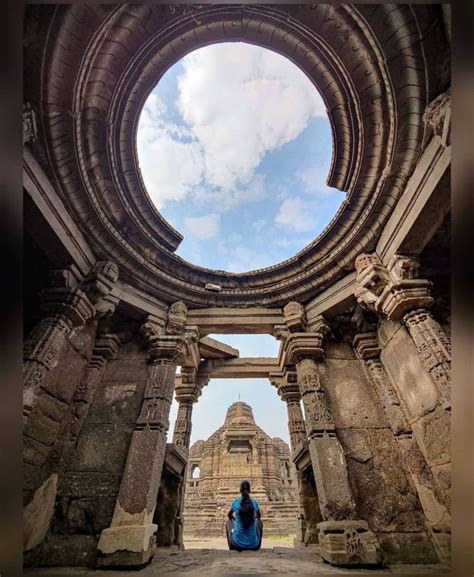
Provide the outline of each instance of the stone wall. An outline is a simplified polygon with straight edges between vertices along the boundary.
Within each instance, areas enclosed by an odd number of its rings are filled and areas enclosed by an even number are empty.
[[[380,400],[374,388],[365,375],[361,364],[348,344],[328,342],[326,346],[326,370],[325,379],[328,404],[335,422],[337,434],[343,448],[346,459],[350,483],[359,517],[365,520],[378,539],[383,559],[390,563],[437,562],[437,557],[427,533],[423,512],[416,489],[412,481]]]
[[[146,352],[137,337],[129,342],[123,344],[115,359],[109,361],[102,376],[92,403],[82,426],[77,444],[58,479],[58,493],[50,532],[44,544],[31,558],[31,565],[90,565],[96,562],[98,538],[102,530],[110,526],[131,438],[140,409],[147,375]]]

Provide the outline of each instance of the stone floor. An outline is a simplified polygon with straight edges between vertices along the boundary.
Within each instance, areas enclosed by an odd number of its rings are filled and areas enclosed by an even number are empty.
[[[132,575],[143,577],[236,577],[292,575],[299,576],[324,576],[353,575],[369,577],[397,576],[404,577],[450,577],[449,568],[438,565],[399,565],[383,568],[347,568],[333,567],[323,562],[314,549],[294,549],[288,546],[279,546],[279,541],[286,541],[269,538],[262,543],[262,549],[257,552],[237,552],[227,550],[225,539],[211,539],[204,541],[188,540],[186,551],[174,551],[164,550],[159,552],[150,565],[139,571],[94,570],[82,568],[59,568],[25,569],[24,575],[31,577],[122,577]]]

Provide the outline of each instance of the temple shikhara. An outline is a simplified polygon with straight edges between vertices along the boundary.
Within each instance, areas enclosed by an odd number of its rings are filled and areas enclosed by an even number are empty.
[[[137,570],[151,563],[150,575],[168,571],[194,554],[186,545],[186,535],[222,536],[227,509],[242,479],[248,479],[263,510],[264,535],[292,536],[288,551],[213,552],[245,565],[249,559],[279,559],[280,568],[304,558],[306,570],[324,561],[329,571],[366,566],[395,568],[415,564],[449,575],[451,527],[451,426],[450,181],[451,153],[450,8],[440,4],[160,4],[26,4],[24,11],[23,169],[24,243],[23,517],[25,566],[46,576],[49,567],[80,567]],[[142,178],[136,152],[137,123],[146,99],[168,68],[194,49],[220,42],[245,42],[272,50],[290,59],[319,90],[330,120],[333,143],[327,185],[346,193],[331,223],[297,255],[267,268],[237,274],[196,266],[175,254],[183,238],[152,203]],[[209,438],[191,444],[194,407],[211,379],[265,379],[287,416],[290,446],[260,429],[250,406],[239,401],[229,407],[223,423]],[[219,340],[219,335],[270,335],[280,347],[274,357],[246,356]],[[169,422],[173,397],[178,405],[176,422]]]
[[[236,402],[228,409],[224,424],[205,441],[199,440],[190,447],[188,466],[189,474],[186,485],[186,501],[184,511],[184,534],[217,536],[222,535],[230,504],[239,493],[240,482],[245,479],[250,482],[253,496],[259,503],[265,523],[265,531],[270,534],[292,535],[296,533],[298,512],[296,474],[291,459],[290,448],[282,439],[269,437],[256,423],[250,406],[242,402]],[[199,471],[199,476],[194,475],[195,471]]]

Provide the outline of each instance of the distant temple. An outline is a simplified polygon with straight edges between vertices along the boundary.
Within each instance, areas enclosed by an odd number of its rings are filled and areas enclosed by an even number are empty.
[[[243,402],[235,402],[229,408],[223,425],[205,441],[200,440],[193,444],[190,449],[184,516],[184,535],[196,534],[210,536],[224,535],[224,526],[231,501],[239,494],[240,480],[247,479],[251,482],[252,494],[260,504],[266,534],[290,535],[296,533],[298,509],[295,472],[290,456],[290,448],[281,438],[272,438],[256,425],[251,406]]]

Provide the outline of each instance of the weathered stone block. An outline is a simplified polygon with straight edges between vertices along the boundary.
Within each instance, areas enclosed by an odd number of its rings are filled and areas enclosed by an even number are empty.
[[[27,435],[23,435],[23,459],[24,463],[32,465],[39,467],[43,465],[48,457],[51,449],[51,445],[46,445],[43,443],[36,440]]]
[[[26,506],[23,511],[24,539],[24,550],[27,551],[37,547],[44,539],[49,528],[50,523],[54,510],[54,505],[56,497],[58,476],[54,474],[49,477],[35,493],[32,500]]]
[[[108,424],[87,424],[82,430],[76,453],[74,455],[70,465],[70,471],[108,472],[118,476],[122,475],[134,426],[130,425]]]
[[[118,383],[101,383],[87,417],[88,424],[97,423],[125,423],[134,424],[139,416],[145,383],[127,383],[122,382]]]
[[[450,430],[451,412],[438,406],[435,410],[422,417],[412,425],[423,452],[430,466],[437,465],[441,465],[450,462]]]
[[[137,358],[124,358],[122,357],[116,360],[110,360],[108,363],[104,373],[103,380],[105,382],[129,382],[146,381],[148,374],[148,364],[146,358],[146,354],[142,353],[141,357]]]
[[[425,531],[420,532],[398,533],[377,533],[378,542],[383,562],[389,564],[430,564],[438,562],[438,558],[431,542]]]
[[[357,359],[356,358],[353,348],[347,343],[342,343],[330,342],[325,345],[325,358],[328,359],[353,360]]]
[[[68,404],[56,398],[51,396],[46,390],[42,390],[37,400],[37,405],[38,409],[42,411],[46,416],[55,421],[59,423],[63,420],[68,410],[69,406]]]
[[[98,534],[103,530],[110,526],[116,502],[116,498],[110,497],[109,498],[93,499],[74,499],[69,501],[65,508],[65,513],[64,517],[67,521],[68,532],[80,534]]]
[[[115,496],[118,492],[121,477],[112,475],[110,473],[96,472],[68,472],[63,474],[59,481],[58,494],[61,496],[66,496],[72,498],[89,497],[102,498],[111,496]]]
[[[358,360],[345,360],[327,359],[326,364],[327,369],[324,376],[325,390],[329,407],[337,428],[353,428],[388,427],[389,425],[382,406],[373,388],[367,381]]]
[[[36,567],[41,566],[52,567],[56,566],[61,567],[72,567],[87,566],[91,567],[95,565],[98,555],[97,546],[98,538],[94,535],[53,535],[49,534],[42,546],[28,553],[24,557],[24,564],[28,567]]]
[[[32,411],[30,415],[24,430],[25,437],[29,437],[45,445],[49,446],[53,445],[57,438],[60,427],[60,423],[53,420],[43,413],[43,412],[39,407],[35,407]]]
[[[57,366],[50,372],[45,380],[43,386],[52,396],[57,398],[68,404],[70,403],[74,395],[77,386],[81,378],[88,360],[78,353],[69,345],[69,349],[60,359]]]
[[[439,391],[419,360],[415,345],[406,330],[402,327],[382,350],[380,355],[383,364],[408,413],[408,418],[411,423],[434,408],[440,398]]]

